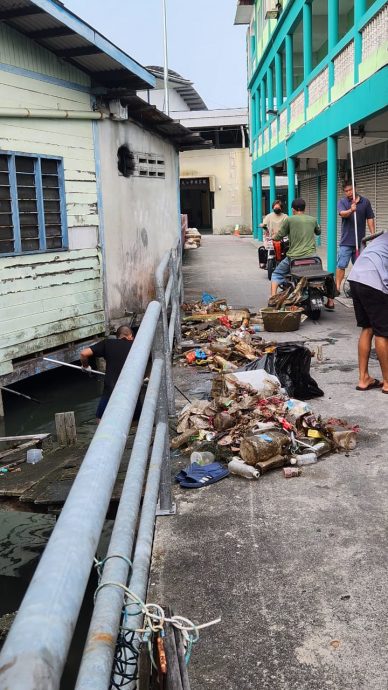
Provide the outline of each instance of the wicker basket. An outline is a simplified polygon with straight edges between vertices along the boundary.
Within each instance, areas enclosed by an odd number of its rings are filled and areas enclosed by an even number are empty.
[[[276,310],[272,307],[262,308],[261,311],[265,330],[269,332],[282,332],[295,331],[299,329],[303,310],[298,308],[298,310],[287,308],[282,311]]]

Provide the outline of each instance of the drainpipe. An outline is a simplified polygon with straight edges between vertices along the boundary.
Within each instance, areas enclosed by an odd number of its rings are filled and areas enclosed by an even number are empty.
[[[109,118],[109,115],[99,111],[73,111],[53,109],[39,109],[17,108],[6,108],[0,107],[0,118],[25,118],[56,119],[87,120],[100,120]]]
[[[244,126],[242,125],[240,126],[242,138],[242,148],[246,148],[246,140]]]

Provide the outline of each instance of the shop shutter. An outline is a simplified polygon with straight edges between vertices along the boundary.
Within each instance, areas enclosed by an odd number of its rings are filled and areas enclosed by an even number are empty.
[[[323,247],[327,248],[327,175],[322,175],[321,178],[321,231],[321,243]]]
[[[375,207],[373,207],[376,217],[376,227],[377,231],[388,230],[388,161],[377,163],[377,186],[376,195],[377,197]]]

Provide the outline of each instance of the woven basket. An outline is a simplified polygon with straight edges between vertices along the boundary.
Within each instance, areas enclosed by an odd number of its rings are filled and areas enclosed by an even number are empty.
[[[292,310],[287,308],[283,311],[276,310],[272,307],[262,308],[261,311],[265,330],[269,332],[282,332],[295,331],[299,329],[303,310]]]

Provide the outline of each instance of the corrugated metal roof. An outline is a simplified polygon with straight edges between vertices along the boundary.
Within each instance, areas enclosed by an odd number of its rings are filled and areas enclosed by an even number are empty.
[[[155,85],[155,78],[149,71],[97,32],[89,25],[66,8],[57,0],[0,0],[0,20],[52,52],[62,59],[90,75],[93,84],[108,88],[139,89],[147,89]]]
[[[191,110],[207,110],[207,106],[199,94],[193,87],[193,83],[176,72],[172,70],[168,70],[168,78],[169,84],[184,100]],[[160,81],[164,79],[164,69],[160,66],[147,66],[147,69]]]

